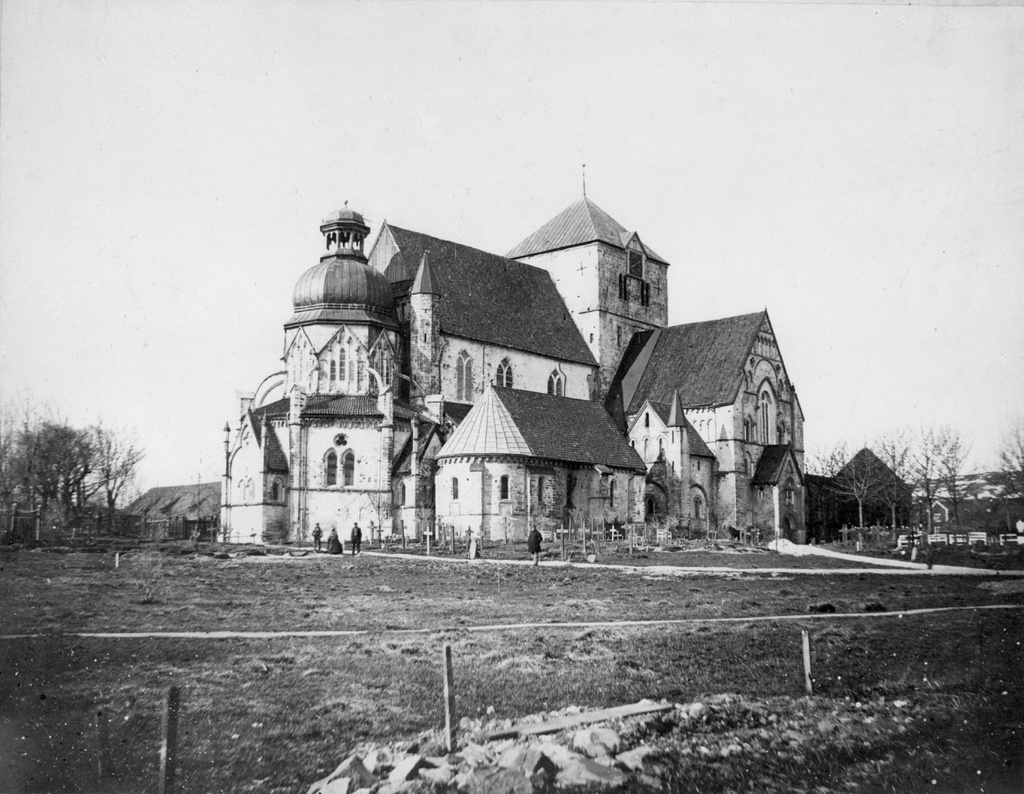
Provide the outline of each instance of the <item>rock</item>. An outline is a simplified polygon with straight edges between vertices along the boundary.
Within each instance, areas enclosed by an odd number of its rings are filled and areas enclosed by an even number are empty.
[[[351,778],[347,777],[342,777],[334,780],[329,783],[324,787],[319,790],[320,794],[349,794],[351,787]]]
[[[677,704],[676,709],[681,717],[688,720],[696,720],[704,716],[707,712],[707,706],[701,702],[696,702],[684,705]]]
[[[621,766],[631,771],[638,772],[642,771],[646,759],[651,755],[656,752],[653,748],[642,745],[619,754],[615,760]]]
[[[557,768],[562,769],[580,759],[581,757],[564,746],[551,742],[545,742],[536,746],[536,749],[543,753]]]
[[[381,775],[383,769],[393,767],[393,756],[386,748],[375,748],[367,753],[362,760],[365,767],[369,772],[375,775]]]
[[[373,786],[376,780],[357,755],[352,755],[347,758],[330,774],[311,785],[307,792],[309,794],[320,792],[327,794],[328,790],[327,786],[340,779],[349,779],[348,787],[344,788],[329,789],[330,794],[347,794],[350,789]]]
[[[529,749],[524,745],[518,744],[513,744],[512,746],[504,749],[498,757],[497,764],[500,768],[511,769],[521,768],[526,758]],[[499,752],[499,747],[494,749]]]
[[[419,770],[419,778],[434,786],[439,787],[447,786],[454,778],[456,773],[455,768],[448,764],[445,764],[434,767],[424,767]]]
[[[466,780],[466,787],[471,794],[533,794],[533,785],[519,772],[506,769],[475,769]]]
[[[557,776],[557,782],[559,786],[588,786],[592,785],[605,786],[620,786],[625,783],[626,775],[614,767],[607,767],[587,758],[577,757],[573,762],[561,769]]]
[[[394,767],[388,778],[388,782],[393,785],[403,783],[416,777],[419,770],[428,764],[423,757],[417,754],[412,754],[396,762]]]
[[[494,761],[488,748],[470,741],[459,753],[464,762],[470,766],[488,766]]]
[[[573,748],[592,758],[602,755],[609,755],[617,752],[620,745],[620,738],[616,732],[608,728],[588,728],[576,732],[573,739]]]
[[[531,747],[527,749],[522,765],[520,768],[527,777],[532,778],[536,775],[541,774],[554,778],[558,771],[556,763],[539,747]]]

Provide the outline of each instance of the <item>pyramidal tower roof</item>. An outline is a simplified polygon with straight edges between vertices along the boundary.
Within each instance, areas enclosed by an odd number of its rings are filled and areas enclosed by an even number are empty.
[[[623,249],[633,234],[588,198],[584,197],[572,204],[508,252],[507,258],[515,258],[582,245],[598,241]],[[669,263],[644,244],[648,257],[663,263]]]
[[[439,294],[438,290],[435,286],[436,281],[429,260],[429,253],[424,251],[412,286],[410,294]]]

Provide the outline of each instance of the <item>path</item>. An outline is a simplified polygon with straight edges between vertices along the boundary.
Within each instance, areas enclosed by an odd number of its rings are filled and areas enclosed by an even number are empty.
[[[901,619],[905,616],[940,613],[989,610],[1024,610],[1024,605],[998,604],[991,605],[926,608],[887,612],[845,613],[824,613],[714,618],[659,619],[645,620],[561,622],[540,622],[402,629],[324,630],[261,631],[219,631],[207,632],[185,631],[43,633],[0,635],[0,641],[7,640],[49,638],[134,639],[145,638],[206,639],[253,639],[347,637],[374,635],[426,635],[453,631],[474,633],[532,629],[550,629],[619,628],[718,623],[737,623],[785,621],[850,619]]]

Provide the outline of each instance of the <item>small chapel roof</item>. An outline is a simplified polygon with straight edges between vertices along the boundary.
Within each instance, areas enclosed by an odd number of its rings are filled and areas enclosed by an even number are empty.
[[[307,398],[301,416],[360,417],[379,417],[383,416],[378,404],[378,397],[370,395],[311,394]],[[290,410],[290,400],[286,397],[267,404],[251,411],[254,429],[258,428],[264,414],[269,418],[280,418],[288,415]],[[396,400],[394,408],[394,416],[409,419],[416,413],[412,407]],[[260,432],[256,430],[258,442]]]
[[[617,400],[621,402],[621,411],[630,416],[641,408],[645,399],[670,405],[677,390],[683,407],[729,405],[735,400],[745,361],[766,314],[762,312],[668,327],[635,335],[624,356],[610,388],[607,402],[610,411]]]
[[[535,458],[587,465],[598,465],[641,472],[646,471],[643,461],[618,430],[602,406],[595,402],[490,386],[439,452],[437,458],[490,455],[504,455]]]
[[[798,479],[802,479],[799,468],[795,459],[791,446],[787,444],[781,445],[769,445],[764,448],[756,466],[755,472],[751,480],[751,484],[756,486],[778,484],[785,472],[785,465],[788,459],[792,459],[792,468]]]
[[[594,366],[596,362],[549,274],[546,270],[463,245],[385,223],[371,256],[372,262],[379,247],[388,250],[390,258],[386,263],[379,263],[398,295],[408,290],[427,253],[432,292],[439,296],[439,320],[442,333],[533,353],[542,356]]]
[[[597,241],[623,249],[635,233],[628,230],[588,198],[584,197],[572,204],[510,250],[506,257],[515,258],[582,245]],[[644,244],[648,258],[665,264],[669,263]]]

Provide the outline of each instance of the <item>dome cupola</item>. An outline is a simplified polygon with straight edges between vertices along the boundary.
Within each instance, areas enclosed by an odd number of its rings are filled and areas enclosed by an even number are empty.
[[[391,285],[384,274],[368,265],[362,248],[369,229],[361,214],[349,209],[345,207],[330,214],[320,227],[327,250],[318,263],[302,274],[296,283],[293,294],[294,314],[284,327],[320,323],[365,322],[390,327],[397,327],[393,317],[394,306]]]

